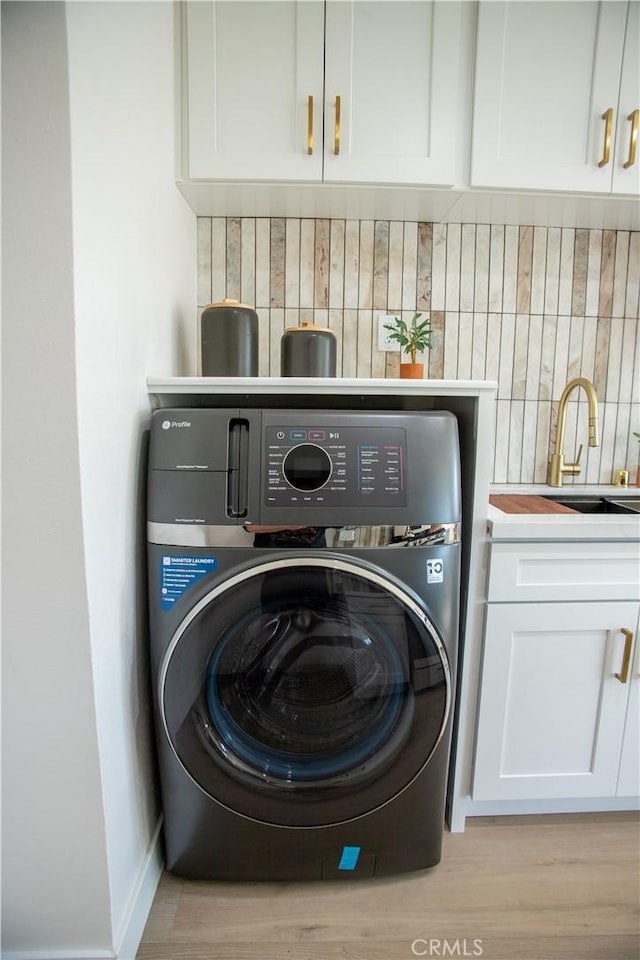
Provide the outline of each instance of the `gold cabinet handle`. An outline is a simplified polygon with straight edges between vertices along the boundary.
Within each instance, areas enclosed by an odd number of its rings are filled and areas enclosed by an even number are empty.
[[[625,638],[625,644],[621,669],[619,673],[615,673],[615,678],[619,680],[622,684],[628,683],[630,661],[631,657],[631,652],[633,640],[633,632],[625,628],[620,628],[620,631]]]
[[[335,99],[335,142],[334,151],[335,155],[339,155],[340,149],[341,123],[341,98],[338,94]]]
[[[601,119],[605,120],[605,132],[603,154],[602,158],[597,165],[601,168],[607,165],[610,159],[611,141],[612,130],[613,110],[612,108],[608,108],[602,115]]]
[[[313,138],[313,95],[308,95],[308,124],[307,147],[307,154],[312,156],[314,147]]]
[[[628,159],[622,166],[627,169],[634,165],[636,158],[639,119],[640,113],[640,109],[635,109],[626,119],[631,122],[631,134],[630,139]]]

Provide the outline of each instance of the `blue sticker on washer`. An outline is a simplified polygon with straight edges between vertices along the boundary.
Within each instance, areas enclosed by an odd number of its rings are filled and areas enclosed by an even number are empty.
[[[170,610],[176,601],[191,587],[204,576],[216,569],[218,562],[216,558],[210,557],[193,557],[181,555],[163,555],[160,571],[161,609]]]
[[[344,846],[342,852],[341,858],[337,868],[340,870],[355,870],[359,857],[361,848],[358,846]]]

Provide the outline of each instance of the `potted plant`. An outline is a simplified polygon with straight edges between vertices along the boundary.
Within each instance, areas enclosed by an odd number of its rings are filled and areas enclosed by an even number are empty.
[[[384,325],[386,330],[390,331],[389,338],[399,343],[402,351],[410,356],[410,363],[400,363],[400,378],[422,378],[424,373],[424,363],[417,363],[417,354],[423,352],[430,347],[431,329],[431,321],[430,316],[418,324],[418,321],[423,314],[416,312],[409,324],[397,315],[393,319],[393,323]]]

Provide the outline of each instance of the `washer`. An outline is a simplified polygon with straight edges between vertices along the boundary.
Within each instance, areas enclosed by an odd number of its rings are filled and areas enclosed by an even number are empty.
[[[399,413],[249,409],[180,409],[159,409],[152,417],[148,480],[148,557],[151,655],[168,870],[187,878],[220,880],[349,879],[429,868],[440,860],[454,693],[460,583],[460,475],[457,421],[451,413],[437,411]]]

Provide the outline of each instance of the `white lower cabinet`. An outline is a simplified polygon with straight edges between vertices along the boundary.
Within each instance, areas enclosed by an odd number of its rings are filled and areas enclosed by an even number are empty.
[[[628,583],[635,580],[634,599],[598,599],[597,566],[605,573],[602,555],[589,563],[589,544],[579,564],[593,599],[584,599],[575,564],[575,545],[547,544],[546,550],[556,569],[553,601],[547,597],[551,586],[538,566],[546,551],[540,544],[521,545],[493,544],[484,642],[472,793],[473,801],[544,801],[596,798],[634,798],[640,795],[639,628],[637,553],[627,552],[628,570],[622,571],[620,591],[629,597]],[[573,568],[564,592],[577,598],[562,603],[561,572],[563,550]],[[505,569],[539,572],[532,576],[512,578],[513,597],[505,585]],[[507,602],[520,597],[525,579],[527,602]],[[603,591],[608,598],[612,591],[603,574]],[[602,545],[604,554],[617,545]]]
[[[636,634],[635,654],[630,672],[630,683],[629,698],[618,780],[616,795],[620,797],[640,797],[640,643],[637,639],[640,632],[640,619]]]

